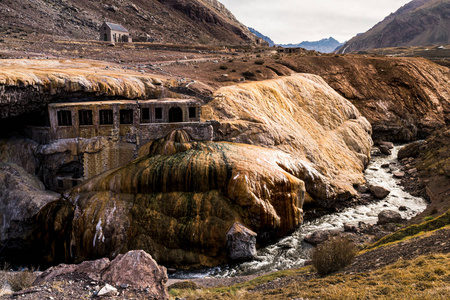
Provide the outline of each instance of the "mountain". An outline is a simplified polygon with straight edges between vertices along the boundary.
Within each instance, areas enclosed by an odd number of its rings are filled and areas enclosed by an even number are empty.
[[[346,53],[378,48],[405,46],[418,46],[430,44],[450,44],[450,0],[414,0],[400,8],[400,9],[387,17],[368,31],[353,38],[338,50],[339,53]]]
[[[271,38],[267,36],[264,35],[255,29],[250,27],[248,29],[254,34],[258,37],[261,38],[267,42],[268,42],[270,47],[276,46],[275,45],[275,44]]]
[[[37,0],[33,1],[21,0],[0,1],[0,30],[12,30],[17,33],[24,32],[35,32],[80,39],[98,39],[98,29],[104,21],[121,24],[129,31],[134,41],[150,41],[158,43],[197,44],[251,44],[257,39],[244,25],[240,23],[226,7],[217,0],[119,0],[92,1],[84,0],[65,0],[61,1],[49,0]]]
[[[319,41],[309,42],[310,41],[305,41],[298,44],[290,44],[280,45],[280,46],[288,48],[304,48],[308,50],[315,50],[324,53],[329,53],[333,52],[339,47],[343,45],[343,44],[331,37],[330,38],[326,38]]]

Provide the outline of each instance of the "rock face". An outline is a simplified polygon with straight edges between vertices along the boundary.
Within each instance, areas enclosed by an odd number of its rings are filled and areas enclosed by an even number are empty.
[[[256,37],[249,31],[247,27],[240,23],[224,5],[215,0],[151,0],[143,1],[131,0],[108,2],[95,2],[83,0],[79,1],[70,0],[62,2],[42,1],[34,2],[19,0],[7,4],[0,3],[1,18],[0,25],[4,26],[8,25],[16,30],[34,31],[54,35],[82,39],[99,40],[99,28],[104,20],[121,24],[127,28],[134,41],[187,44],[249,44],[255,41]]]
[[[361,34],[351,39],[339,49],[339,53],[347,53],[377,48],[382,48],[402,46],[416,46],[432,44],[445,45],[450,43],[450,36],[448,30],[450,27],[450,19],[447,17],[450,12],[450,3],[446,0],[414,0],[399,9],[399,10],[391,14],[364,34]]]
[[[437,65],[425,59],[415,58],[394,58],[353,56],[347,55],[335,57],[309,57],[287,58],[280,62],[297,72],[316,74],[321,76],[331,87],[357,107],[362,116],[366,117],[372,126],[373,132],[372,139],[396,142],[404,142],[424,138],[441,128],[450,120],[450,72],[448,68]]]
[[[176,267],[217,265],[226,261],[226,238],[228,229],[237,221],[264,238],[279,237],[291,231],[302,222],[302,207],[305,193],[304,184],[298,177],[306,171],[304,163],[283,152],[249,145],[220,142],[191,142],[185,132],[176,131],[171,133],[167,138],[155,141],[149,147],[150,154],[119,168],[102,174],[69,191],[65,196],[75,207],[71,236],[70,248],[75,262],[98,257],[113,257],[130,249],[145,249],[160,263]]]
[[[235,223],[230,229],[227,233],[227,249],[229,258],[233,260],[250,260],[254,258],[257,254],[256,249],[256,238],[257,234],[247,228],[239,223]]]
[[[46,191],[43,185],[36,176],[30,174],[28,171],[34,170],[35,164],[34,158],[35,144],[21,140],[14,140],[8,141],[2,140],[0,143],[0,241],[1,257],[8,257],[9,263],[33,263],[33,261],[38,259],[39,254],[33,246],[33,242],[36,238],[35,234],[36,226],[35,219],[40,211],[46,204],[58,199],[59,195],[55,193]]]
[[[356,194],[352,184],[364,182],[362,172],[368,159],[372,142],[370,138],[370,126],[353,105],[335,92],[318,76],[306,74],[298,74],[288,77],[221,88],[215,94],[216,98],[202,109],[202,117],[219,121],[218,139],[279,149],[287,152],[307,162],[307,168],[300,177],[305,182],[308,195],[306,201],[329,205],[338,199],[346,199]]]
[[[401,216],[398,212],[390,210],[382,210],[378,215],[378,220],[377,224],[382,225],[390,223],[397,223],[402,221],[403,220]]]
[[[168,280],[166,268],[157,264],[148,253],[141,251],[130,251],[125,254],[118,255],[112,262],[106,258],[90,261],[86,261],[78,265],[67,265],[63,264],[50,268],[45,271],[34,281],[33,285],[38,285],[49,281],[58,276],[75,273],[84,275],[95,281],[102,281],[107,282],[106,286],[110,286],[111,288],[102,289],[98,292],[97,296],[105,295],[116,289],[112,286],[119,286],[124,285],[136,288],[148,288],[148,294],[157,299],[170,299],[165,284]]]

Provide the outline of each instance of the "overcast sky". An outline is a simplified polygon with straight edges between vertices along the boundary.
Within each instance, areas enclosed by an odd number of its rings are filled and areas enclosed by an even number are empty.
[[[236,16],[238,20],[247,26],[252,27],[271,38],[276,44],[297,43],[304,41],[315,41],[324,38],[332,37],[341,42],[348,40],[359,33],[365,32],[387,16],[412,0],[219,0]]]

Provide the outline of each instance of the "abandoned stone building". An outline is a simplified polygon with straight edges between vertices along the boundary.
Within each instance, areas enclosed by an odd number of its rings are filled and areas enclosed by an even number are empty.
[[[43,145],[50,145],[51,149],[61,148],[67,157],[61,165],[55,166],[55,170],[43,180],[46,187],[55,191],[63,191],[80,183],[96,175],[124,164],[149,151],[146,149],[151,141],[164,137],[173,130],[180,129],[186,131],[192,139],[206,141],[213,140],[214,135],[213,122],[200,122],[201,104],[195,99],[170,99],[166,98],[150,100],[120,100],[81,102],[53,103],[48,105],[47,126],[28,126],[27,133],[28,137]],[[68,151],[73,154],[67,155]]]
[[[127,29],[126,29],[122,26],[123,25],[106,22],[104,22],[100,28],[100,40],[102,41],[130,43],[132,42],[132,39]]]

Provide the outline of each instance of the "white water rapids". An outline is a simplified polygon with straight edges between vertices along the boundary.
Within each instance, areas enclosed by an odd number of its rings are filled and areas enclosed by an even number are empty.
[[[407,207],[407,211],[399,211],[403,218],[410,218],[423,211],[426,207],[426,201],[421,198],[415,197],[404,191],[399,184],[400,180],[395,178],[392,174],[394,170],[392,163],[389,168],[382,168],[382,164],[389,164],[396,161],[397,154],[401,146],[395,146],[390,156],[381,156],[373,157],[365,173],[365,177],[367,181],[368,185],[377,185],[385,187],[391,191],[388,197],[380,201],[376,201],[370,204],[348,208],[340,212],[323,216],[312,221],[307,221],[298,228],[295,232],[273,244],[258,250],[257,256],[254,260],[236,265],[232,265],[200,270],[191,272],[180,272],[174,274],[170,277],[179,278],[228,277],[255,274],[259,274],[303,266],[306,260],[308,260],[312,246],[302,241],[305,236],[318,230],[343,229],[343,224],[345,223],[357,225],[359,221],[369,224],[375,224],[377,221],[377,216],[380,211],[387,209],[397,210],[401,206]]]

